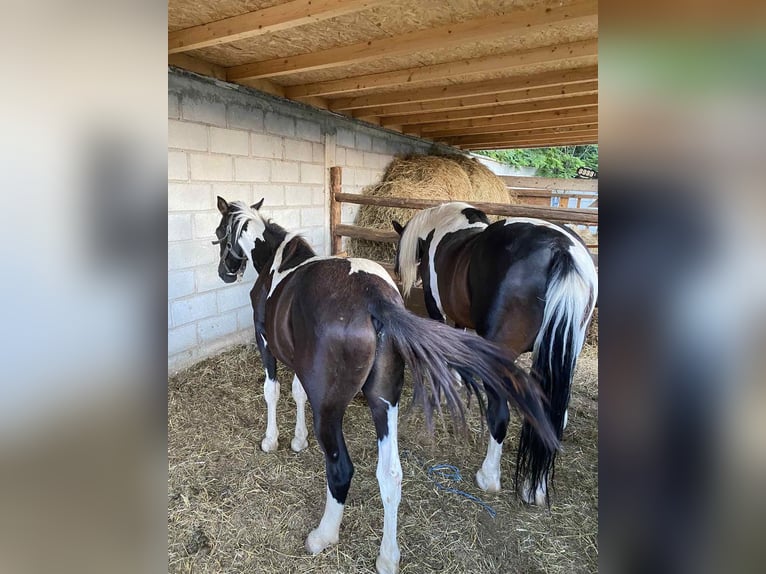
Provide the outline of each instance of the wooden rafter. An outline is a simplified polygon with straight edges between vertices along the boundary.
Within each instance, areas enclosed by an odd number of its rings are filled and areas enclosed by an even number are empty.
[[[382,125],[408,125],[453,120],[510,115],[527,112],[573,108],[597,104],[597,95],[565,97],[515,104],[509,104],[497,106],[492,106],[453,111],[425,113],[416,115],[398,116],[390,118],[383,118]]]
[[[236,41],[268,33],[282,31],[301,26],[360,11],[383,4],[384,0],[294,0],[285,3],[212,22],[168,33],[168,53],[173,54]]]
[[[503,93],[428,102],[422,102],[362,109],[354,112],[354,117],[390,117],[431,112],[466,109],[504,104],[544,100],[571,95],[588,95],[597,94],[598,88],[598,82],[593,81],[561,86],[550,86]]]
[[[597,65],[585,67],[547,72],[536,74],[458,84],[454,83],[436,87],[405,90],[387,93],[330,99],[330,109],[337,111],[354,110],[374,107],[416,103],[500,93],[533,88],[575,83],[595,80],[598,76]],[[594,48],[596,44],[592,41]]]
[[[195,58],[187,54],[182,53],[174,54],[168,56],[168,65],[188,70],[203,75],[214,77],[221,80],[226,80],[226,68],[206,61]],[[244,84],[270,94],[285,97],[284,88],[266,79],[243,82]],[[328,107],[325,100],[311,102],[318,107]]]
[[[540,128],[534,128],[511,133],[482,134],[463,136],[453,136],[440,139],[448,143],[469,144],[477,142],[481,142],[497,140],[530,139],[537,137],[548,136],[559,136],[568,137],[573,134],[590,133],[597,132],[597,124],[585,124],[580,126],[566,127]],[[433,138],[438,140],[441,138]]]
[[[507,14],[447,25],[357,44],[236,66],[227,69],[227,77],[233,81],[251,78],[271,77],[288,74],[343,66],[375,59],[456,46],[470,42],[492,40],[520,30],[530,31],[562,23],[597,22],[597,0],[579,0],[567,6],[535,8],[523,11],[515,10]]]
[[[597,141],[598,135],[597,129],[588,131],[574,132],[558,135],[553,135],[549,134],[523,137],[501,136],[473,140],[470,135],[463,139],[457,139],[452,141],[451,145],[463,147],[469,147],[472,149],[491,149],[491,146],[498,145],[504,145],[521,147],[523,145],[539,143],[540,144],[548,144],[552,146],[558,143],[565,144],[580,144],[591,143]]]
[[[426,134],[430,132],[435,132],[447,129],[456,129],[482,127],[520,122],[562,119],[587,115],[597,114],[598,109],[596,104],[572,108],[548,111],[533,111],[504,116],[454,120],[447,120],[429,123],[424,123],[417,125],[418,133]]]
[[[479,73],[485,73],[511,70],[535,64],[548,64],[564,60],[568,61],[596,57],[598,52],[596,40],[588,40],[583,42],[543,47],[473,58],[464,59],[433,65],[416,67],[308,84],[286,87],[285,96],[292,99],[301,99],[313,96],[323,96],[354,92],[362,92],[384,87],[399,86],[411,86],[420,82],[442,80]]]
[[[427,133],[426,136],[432,139],[446,138],[464,135],[494,134],[499,133],[510,133],[522,131],[528,129],[564,127],[578,126],[588,124],[596,124],[599,116],[591,114],[582,116],[559,119],[501,124],[482,127],[464,128]]]
[[[509,142],[496,142],[474,145],[456,146],[469,151],[499,149],[527,149],[549,147],[558,147],[574,145],[598,144],[598,140],[595,137],[591,139],[584,139],[580,138],[569,140],[547,141]]]

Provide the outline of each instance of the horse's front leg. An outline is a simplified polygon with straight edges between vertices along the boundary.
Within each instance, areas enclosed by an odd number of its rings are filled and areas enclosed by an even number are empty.
[[[276,418],[276,409],[280,392],[279,383],[277,379],[276,364],[276,360],[274,356],[268,348],[268,344],[262,331],[257,331],[256,338],[261,355],[265,370],[264,395],[267,406],[267,424],[266,433],[261,443],[262,450],[266,452],[271,452],[276,450],[278,445],[278,437],[279,433]]]
[[[307,430],[305,420],[305,407],[307,400],[307,396],[299,379],[296,373],[294,377],[292,385],[292,393],[296,406],[296,418],[295,435],[291,442],[292,451],[299,452],[308,447],[307,438]]]

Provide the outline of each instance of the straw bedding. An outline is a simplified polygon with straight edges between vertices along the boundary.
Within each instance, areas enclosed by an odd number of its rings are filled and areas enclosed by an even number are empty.
[[[315,557],[307,554],[303,546],[306,534],[315,527],[323,511],[325,494],[324,459],[311,432],[308,449],[297,455],[289,449],[296,414],[289,390],[292,373],[280,367],[282,394],[278,409],[280,444],[277,453],[263,453],[258,446],[265,430],[266,409],[262,392],[263,370],[256,350],[240,345],[170,378],[168,404],[168,544],[169,572],[286,573],[336,573],[373,572],[382,533],[383,511],[376,479],[377,447],[369,411],[363,398],[353,400],[344,419],[345,436],[356,469],[340,534],[340,543]],[[401,573],[429,572],[494,574],[500,572],[592,573],[597,571],[597,347],[586,345],[578,365],[563,450],[557,464],[554,495],[551,510],[525,506],[510,495],[514,463],[513,447],[508,446],[502,461],[503,491],[488,495],[477,488],[473,479],[486,451],[487,436],[475,406],[471,409],[468,435],[438,426],[430,437],[417,408],[401,418],[400,447],[404,475],[399,520],[399,540],[402,554]],[[427,468],[443,462],[459,467],[464,480],[452,486],[478,497],[498,511],[496,518],[464,497],[438,490],[428,477]],[[513,416],[508,440],[518,437],[518,418]],[[408,382],[402,404],[409,405],[411,387]],[[528,355],[520,361],[528,367]],[[312,425],[310,409],[306,423]]]
[[[517,197],[511,194],[501,180],[483,165],[473,158],[457,155],[412,155],[394,159],[389,165],[380,182],[364,189],[362,194],[377,197],[389,197],[412,198],[452,201],[507,203],[518,203]],[[415,214],[417,210],[372,206],[361,206],[355,224],[362,227],[391,230],[391,221],[395,219],[404,224]],[[350,255],[391,263],[395,255],[395,245],[355,239],[349,239],[347,248]]]

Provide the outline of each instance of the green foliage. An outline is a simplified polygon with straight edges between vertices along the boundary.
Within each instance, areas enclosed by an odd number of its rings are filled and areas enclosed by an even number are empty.
[[[574,145],[568,146],[543,148],[477,151],[477,153],[515,167],[536,167],[538,175],[545,177],[561,177],[570,178],[576,176],[576,170],[580,167],[586,167],[598,171],[598,145]]]

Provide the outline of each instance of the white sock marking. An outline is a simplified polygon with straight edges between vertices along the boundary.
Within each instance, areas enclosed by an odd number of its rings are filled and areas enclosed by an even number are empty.
[[[267,406],[267,426],[265,438],[262,440],[261,447],[266,452],[271,452],[277,449],[279,433],[276,418],[276,408],[280,393],[278,381],[270,379],[267,373],[267,377],[264,384],[264,395]]]
[[[379,456],[376,474],[378,481],[384,509],[384,529],[379,556],[376,563],[378,574],[395,574],[398,570],[400,552],[397,542],[397,517],[401,496],[402,471],[398,449],[398,406],[392,406],[388,403],[387,413],[388,433],[382,440],[378,441]]]
[[[307,430],[305,420],[305,408],[307,396],[299,379],[295,374],[292,385],[292,392],[293,398],[296,404],[296,419],[295,434],[291,444],[292,451],[299,452],[307,447]]]
[[[487,492],[496,492],[500,490],[500,464],[502,452],[502,442],[498,442],[490,435],[487,452],[486,456],[481,468],[477,473],[476,477],[478,486]]]
[[[312,531],[308,536],[306,540],[306,549],[313,554],[317,554],[329,546],[338,542],[339,534],[339,529],[343,514],[344,509],[344,505],[335,500],[328,486],[326,492],[326,504],[324,514],[317,528]]]
[[[521,496],[524,501],[529,504],[534,504],[540,506],[544,506],[546,503],[547,481],[547,473],[543,478],[540,484],[534,489],[531,488],[529,479],[525,479]]]

